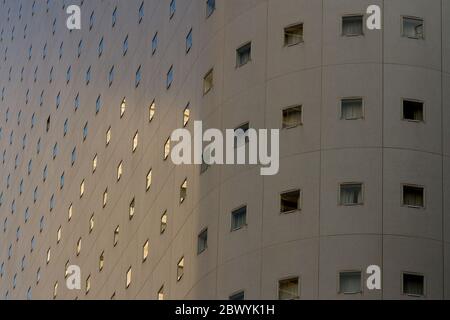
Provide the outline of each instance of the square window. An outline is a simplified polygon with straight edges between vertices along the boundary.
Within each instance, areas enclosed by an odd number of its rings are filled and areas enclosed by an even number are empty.
[[[403,119],[406,120],[410,121],[423,122],[424,120],[424,103],[419,101],[409,100],[403,100]]]
[[[363,99],[361,98],[350,98],[346,99],[342,99],[341,102],[341,119],[346,120],[353,120],[362,119],[363,117]]]
[[[280,212],[283,213],[289,213],[295,211],[300,210],[300,190],[294,190],[296,191],[292,191],[284,193],[280,195]]]
[[[361,272],[359,271],[352,271],[348,272],[341,272],[339,275],[339,293],[342,294],[353,294],[362,293],[362,279]]]
[[[342,35],[345,36],[358,36],[363,35],[363,15],[353,15],[349,16],[346,16],[342,18]]]
[[[402,20],[402,31],[403,37],[405,37],[413,39],[424,39],[424,20],[420,18],[410,17],[403,17]]]
[[[232,215],[231,226],[231,231],[236,231],[246,226],[246,222],[247,208],[248,207],[244,206],[240,208],[233,211],[231,217]]]
[[[198,243],[197,250],[197,254],[201,254],[202,253],[207,249],[208,243],[208,229],[204,229],[198,236]]]
[[[286,129],[293,128],[302,124],[302,106],[294,106],[283,110],[283,129]]]
[[[362,184],[360,183],[347,183],[349,184],[344,184],[340,185],[340,204],[344,206],[359,205],[363,204],[363,195]]]
[[[290,26],[284,28],[284,45],[287,46],[293,46],[299,44],[303,42],[303,23],[302,23]]]
[[[425,279],[423,275],[408,273],[403,273],[402,286],[403,290],[403,294],[418,297],[424,296],[425,288]]]
[[[184,274],[184,257],[182,257],[179,261],[177,265],[177,281],[180,281],[182,278]]]
[[[425,192],[423,187],[418,186],[404,185],[403,188],[403,205],[406,206],[416,208],[424,208],[425,204]]]
[[[251,61],[251,42],[244,45],[237,49],[236,58],[236,65],[237,67],[241,67],[245,65],[249,62]]]
[[[203,87],[203,94],[206,95],[213,87],[213,69],[212,69],[204,76]]]
[[[278,296],[279,300],[294,300],[299,298],[299,279],[297,276],[296,278],[292,278],[279,281]]]

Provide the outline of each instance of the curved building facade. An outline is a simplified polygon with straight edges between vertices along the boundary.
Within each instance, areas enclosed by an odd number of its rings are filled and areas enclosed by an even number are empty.
[[[7,299],[335,299],[450,299],[450,2],[443,0],[143,0],[57,0],[0,0],[0,180],[0,297]],[[174,165],[170,157],[170,134],[179,127],[193,131],[194,121],[202,121],[204,128],[230,129],[234,128],[280,129],[280,171],[275,176],[261,176],[259,165]],[[66,10],[72,3],[81,7],[81,30],[68,30]],[[81,268],[81,289],[69,290],[65,280],[72,275],[70,265]],[[381,29],[370,30],[366,21],[380,10]],[[373,4],[374,14],[366,14]]]

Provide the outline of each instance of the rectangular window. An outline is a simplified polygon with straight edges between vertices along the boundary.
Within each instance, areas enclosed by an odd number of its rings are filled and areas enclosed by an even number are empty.
[[[139,86],[141,79],[141,66],[139,66],[136,72],[135,79],[135,87],[137,88]]]
[[[164,160],[167,160],[170,154],[170,136],[166,141],[165,145],[164,146]]]
[[[169,11],[169,15],[170,19],[172,19],[176,11],[176,0],[171,0],[170,5]]]
[[[283,213],[289,213],[295,211],[300,210],[300,190],[294,190],[296,191],[292,191],[284,193],[280,195],[280,212]]]
[[[180,187],[180,204],[184,202],[187,196],[187,180],[186,178]]]
[[[143,261],[144,263],[147,259],[149,254],[149,240],[147,240],[143,246]]]
[[[117,169],[117,181],[120,181],[121,178],[123,173],[123,162],[121,161]]]
[[[346,120],[353,120],[362,119],[363,117],[363,99],[361,98],[347,98],[341,100],[341,119]]]
[[[144,2],[142,2],[139,8],[138,14],[139,18],[138,22],[141,23],[143,19],[144,15]]]
[[[232,212],[231,231],[236,231],[246,226],[246,222],[247,208],[248,207],[244,206],[240,208],[235,210]]]
[[[344,16],[342,19],[342,35],[345,36],[358,36],[363,35],[363,15],[353,15],[349,16]]]
[[[402,33],[403,37],[406,37],[412,39],[424,39],[424,20],[420,18],[410,17],[403,17],[402,20]]]
[[[424,103],[419,101],[409,100],[403,100],[403,119],[406,120],[410,121],[423,122],[424,120]]]
[[[289,26],[284,29],[284,45],[287,46],[293,46],[299,44],[303,42],[303,23],[302,23],[294,25],[290,26]]]
[[[363,204],[363,193],[362,186],[364,186],[360,183],[350,183],[346,184],[341,184],[340,187],[340,204],[346,206],[356,205],[360,205]]]
[[[105,208],[107,204],[108,198],[108,189],[106,189],[103,194],[103,208]]]
[[[146,190],[148,191],[150,189],[152,182],[152,170],[151,168],[147,174],[146,179]]]
[[[206,250],[208,245],[208,229],[204,229],[203,232],[202,230],[198,236],[198,239],[197,254],[200,254]]]
[[[206,16],[207,18],[212,15],[212,14],[215,10],[216,9],[216,5],[215,0],[207,0],[206,3]]]
[[[114,247],[117,246],[119,239],[119,234],[120,228],[118,225],[114,231],[113,243]]]
[[[156,32],[152,40],[152,54],[153,56],[156,52],[158,45],[158,33]]]
[[[180,281],[182,278],[184,274],[184,257],[182,257],[179,261],[177,265],[177,281]]]
[[[349,272],[341,272],[339,275],[339,293],[342,294],[354,294],[361,293],[362,291],[362,281],[361,272],[359,271],[351,271]]]
[[[425,288],[425,279],[423,275],[414,274],[410,273],[403,273],[402,278],[402,284],[403,294],[418,297],[424,296]]]
[[[229,300],[234,301],[241,301],[245,299],[245,293],[244,291],[240,291],[236,293],[231,295],[230,297],[229,295]]]
[[[123,43],[123,55],[124,57],[127,53],[128,49],[128,35],[127,35]]]
[[[404,185],[403,188],[403,205],[406,206],[416,208],[424,208],[425,204],[425,192],[423,187],[418,186]]]
[[[164,300],[164,284],[159,290],[157,294],[157,299],[161,301]]]
[[[166,87],[168,90],[171,86],[174,78],[174,74],[173,67],[172,65],[167,73]]]
[[[132,152],[135,152],[138,146],[139,137],[139,133],[137,132],[136,132],[133,138],[132,148]]]
[[[251,61],[251,42],[244,45],[237,49],[236,54],[236,65],[237,67],[241,67],[245,65],[249,62]]]
[[[109,72],[108,78],[109,84],[109,86],[111,86],[114,80],[114,66],[112,66]]]
[[[279,285],[278,296],[279,300],[294,300],[299,298],[299,279],[297,276],[296,278],[292,278],[279,281]]]
[[[126,278],[126,288],[128,289],[131,284],[132,278],[132,269],[130,266],[128,270],[127,269]]]
[[[134,216],[135,212],[135,198],[133,198],[129,206],[129,218],[131,221]]]
[[[167,215],[167,211],[165,211],[161,217],[160,222],[160,234],[163,234],[165,231],[167,227],[167,222],[168,218]]]
[[[283,110],[283,123],[282,125],[283,129],[287,129],[296,127],[297,126],[302,125],[302,106],[294,106]]]
[[[193,32],[191,28],[186,37],[186,53],[187,53],[191,50],[193,43],[193,36],[192,32]]]
[[[156,111],[156,104],[155,100],[150,104],[149,109],[149,121],[150,123],[153,119],[155,115]]]
[[[206,95],[212,89],[214,84],[213,79],[213,69],[212,69],[204,76],[203,87],[203,94]]]

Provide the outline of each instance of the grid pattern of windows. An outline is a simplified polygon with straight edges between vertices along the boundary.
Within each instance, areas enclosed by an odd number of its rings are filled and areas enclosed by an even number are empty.
[[[192,177],[199,172],[182,168],[174,169],[170,160],[171,146],[170,131],[179,127],[191,127],[192,122],[225,103],[236,104],[227,95],[233,84],[246,91],[248,86],[238,82],[245,78],[250,84],[264,60],[261,38],[251,32],[224,47],[223,58],[203,59],[204,30],[210,29],[222,12],[221,3],[214,0],[199,1],[202,19],[201,26],[182,18],[184,7],[182,1],[170,0],[157,12],[165,18],[165,25],[153,25],[153,10],[143,0],[133,4],[131,18],[139,33],[143,49],[136,42],[137,37],[128,27],[122,4],[112,8],[102,3],[88,5],[86,30],[71,33],[59,24],[65,22],[60,13],[61,6],[51,1],[44,3],[5,0],[0,3],[0,50],[2,54],[0,84],[2,93],[0,107],[0,151],[3,156],[0,171],[0,216],[4,229],[0,239],[7,250],[0,250],[1,280],[8,276],[9,282],[0,282],[0,295],[14,295],[23,287],[22,298],[43,295],[36,287],[41,278],[51,285],[44,296],[56,298],[66,294],[51,271],[59,262],[59,248],[70,247],[70,261],[81,254],[82,235],[84,253],[91,249],[99,260],[98,271],[109,270],[109,260],[129,244],[132,236],[143,262],[160,263],[153,259],[154,240],[172,244],[173,228],[178,233],[179,219],[188,211],[197,214],[196,199],[217,171],[213,166],[207,175]],[[279,184],[269,184],[265,196],[272,205],[256,210],[248,198],[250,212],[245,205],[231,212],[231,231],[244,230],[230,233],[226,219],[227,236],[234,241],[247,231],[254,232],[256,217],[269,207],[276,222],[306,216],[313,197],[305,197],[311,186],[286,192]],[[308,98],[307,87],[299,100],[282,89],[273,94],[271,87],[276,78],[267,67],[266,96],[268,103],[260,108],[274,108],[275,127],[282,124],[286,137],[297,142],[309,135],[315,105]],[[352,84],[353,91],[334,97],[330,104],[323,103],[323,112],[337,120],[362,120],[358,121],[339,121],[331,131],[342,125],[348,129],[373,120],[374,105],[371,99],[362,98],[361,86]],[[316,41],[306,19],[281,19],[281,24],[267,34],[283,54],[294,54],[299,61],[306,60],[303,51]],[[411,96],[388,106],[398,111],[396,121],[412,130],[411,136],[417,138],[430,121],[434,127],[435,103],[424,104],[428,96],[420,92],[410,92]],[[170,275],[178,281],[187,282],[188,262],[209,254],[216,245],[216,228],[204,226],[202,232],[189,235],[194,247],[176,257],[178,261],[170,261]],[[332,193],[335,210],[364,210],[363,205],[373,200],[373,181],[335,183]],[[365,17],[356,11],[355,15],[336,15],[336,41],[347,42],[349,52],[365,45]],[[434,200],[434,190],[412,183],[396,184],[399,195],[396,204],[407,212],[418,212]],[[399,15],[401,31],[396,30],[397,40],[420,46],[430,45],[425,40],[425,18]],[[405,271],[402,275],[401,294],[412,296],[426,296],[425,275]],[[338,272],[339,294],[363,293],[363,277],[360,271]],[[301,291],[300,275],[273,281],[279,299],[298,299]],[[248,112],[246,120],[230,106],[230,113],[246,132],[251,124],[261,123],[252,117],[263,110]],[[95,294],[97,270],[86,270],[85,293]],[[36,19],[48,19],[49,37],[35,37]],[[126,266],[120,270],[120,280],[126,270],[126,289],[140,269]],[[20,271],[28,271],[32,262],[37,282],[22,284],[23,277]],[[171,294],[162,282],[155,285],[161,288],[151,294],[162,300]],[[100,26],[103,8],[107,8],[108,34]],[[179,37],[167,38],[168,25],[179,31]],[[182,79],[194,65],[192,61],[200,61],[191,78]],[[143,233],[144,219],[152,216],[151,227]],[[243,290],[231,295],[229,299],[244,299]],[[225,126],[234,126],[223,114],[219,121]],[[190,97],[179,94],[191,82]],[[223,196],[229,220],[231,203]],[[104,239],[107,233],[107,241],[98,241],[100,248],[90,246],[98,239]],[[180,51],[177,59],[167,53],[172,50]],[[263,52],[271,56],[273,48],[269,46]],[[431,23],[426,34],[436,33]],[[296,92],[298,83],[294,82],[289,90]],[[60,222],[56,217],[59,211],[65,216]],[[246,108],[252,99],[242,98]],[[283,215],[301,210],[302,214]],[[44,242],[47,232],[52,241]],[[205,172],[209,165],[202,166],[201,172]],[[101,69],[103,59],[109,63]],[[119,246],[119,229],[123,232]],[[205,151],[204,158],[213,157]],[[16,54],[21,47],[23,54]]]

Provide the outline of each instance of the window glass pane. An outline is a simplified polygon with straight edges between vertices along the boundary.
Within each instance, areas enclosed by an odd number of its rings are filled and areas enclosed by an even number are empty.
[[[348,17],[343,17],[342,22],[342,31],[343,35],[348,36],[362,35],[363,33],[363,16],[346,16]]]
[[[422,275],[408,274],[403,274],[403,293],[406,294],[416,296],[423,296],[424,294],[424,278]]]
[[[279,281],[279,299],[282,300],[289,300],[298,299],[299,297],[298,282],[298,278],[292,278],[294,279],[290,279]]]
[[[341,274],[340,272],[340,277],[339,281],[340,285],[339,290],[340,288],[340,293],[348,294],[357,293],[361,292],[361,272],[342,272]]]
[[[345,185],[341,185],[340,197],[340,201],[342,205],[348,205],[361,204],[362,202],[362,184],[343,184]]]
[[[363,116],[363,106],[362,108],[363,103],[362,99],[358,98],[354,99],[343,99],[341,103],[341,118],[345,120],[350,120],[361,119]]]
[[[422,39],[424,35],[424,24],[422,19],[416,18],[410,18],[404,17],[403,20],[403,36],[415,39]]]

